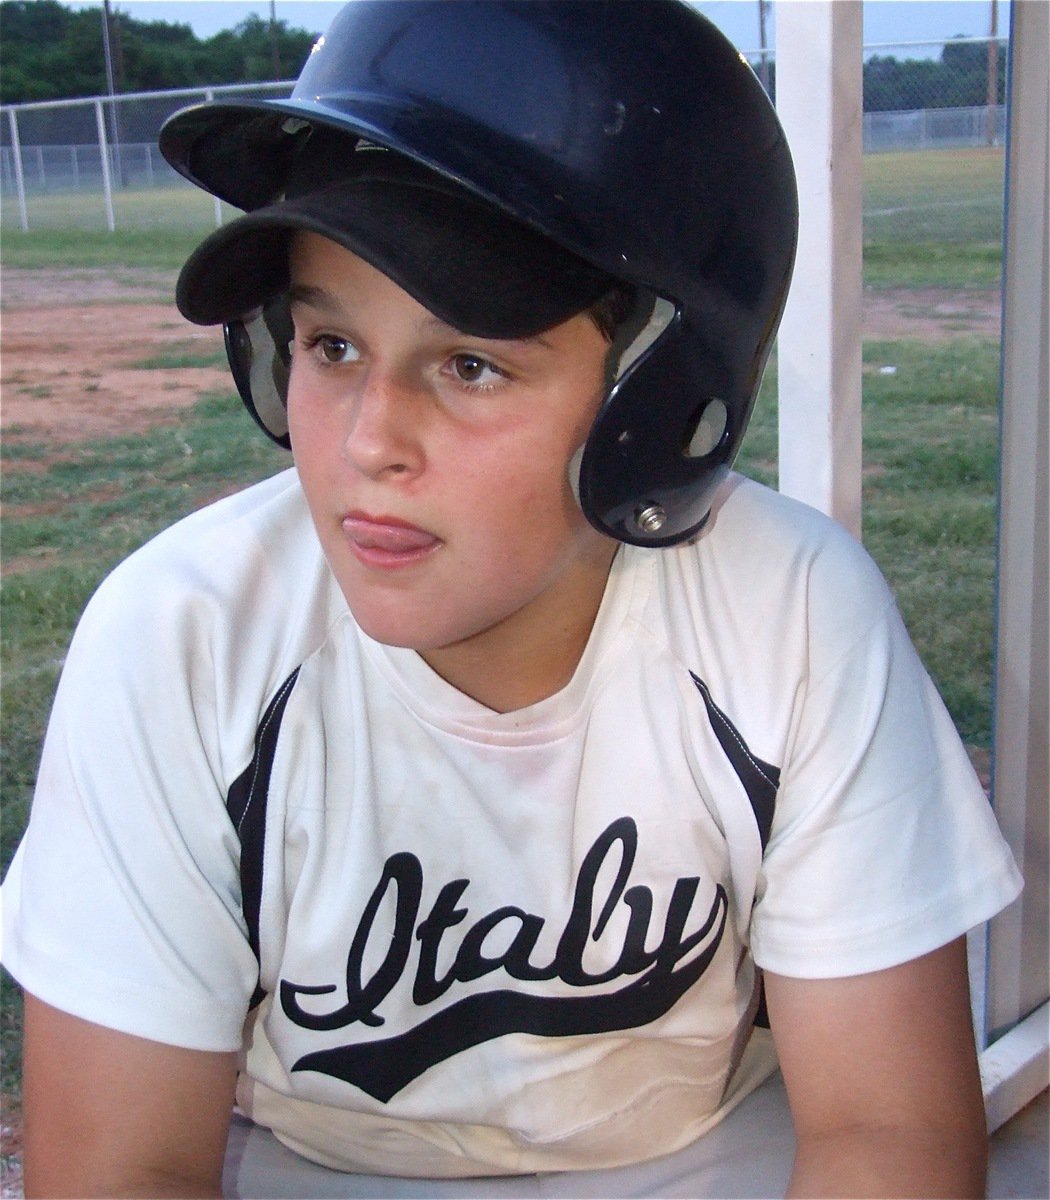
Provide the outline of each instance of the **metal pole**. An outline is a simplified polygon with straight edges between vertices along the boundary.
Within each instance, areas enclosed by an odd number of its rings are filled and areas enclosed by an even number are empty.
[[[1047,481],[1050,471],[1050,358],[1047,336],[1050,313],[1050,10],[1044,4],[1015,3],[1012,10],[1003,269],[1002,373],[993,799],[996,814],[1026,881],[1023,895],[989,924],[987,1036],[993,1040],[1047,1000],[1048,921],[1047,917],[1050,766],[1050,510]],[[1045,1064],[1047,1028],[1044,1022],[1042,1059]],[[1032,1097],[1020,1097],[1018,1107]]]
[[[216,195],[213,200],[214,220],[216,228],[223,224],[221,201]],[[214,100],[214,92],[211,88],[205,90],[205,100],[210,103]]]
[[[123,171],[120,160],[121,153],[117,117],[116,92],[111,39],[111,21],[110,0],[103,0],[103,41],[109,105],[110,141],[114,149],[119,176],[123,187]]]
[[[115,232],[115,221],[109,160],[109,149],[107,144],[105,126],[101,99],[96,99],[94,103],[99,148],[107,217],[107,227],[110,232]]]
[[[276,0],[270,0],[270,32],[273,80],[278,81],[281,77],[281,69],[276,8]]]
[[[29,228],[26,200],[25,184],[18,127],[14,108],[9,108],[8,113],[10,134],[12,146],[16,186],[19,207],[21,228],[23,232],[28,232]]]
[[[991,0],[990,19],[990,34],[987,52],[986,142],[990,147],[996,143],[996,113],[998,98],[998,49],[997,26],[997,0]]]
[[[767,30],[766,21],[770,0],[758,0],[759,31],[761,52],[760,57],[759,78],[766,93],[770,95],[769,66],[767,52]]]

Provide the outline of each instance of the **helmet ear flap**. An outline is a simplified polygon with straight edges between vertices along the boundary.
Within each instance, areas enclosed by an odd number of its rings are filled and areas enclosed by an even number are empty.
[[[594,527],[618,540],[640,546],[669,546],[695,535],[706,521],[715,491],[726,475],[746,424],[746,397],[732,398],[727,367],[694,331],[687,329],[681,313],[677,313],[658,339],[637,361],[648,369],[628,371],[612,389],[591,430],[578,465],[578,502]]]
[[[291,359],[290,346],[294,331],[286,297],[282,295],[252,313],[224,325],[224,337],[228,362],[241,399],[250,414],[269,437],[285,449],[291,449],[287,416],[287,390]]]

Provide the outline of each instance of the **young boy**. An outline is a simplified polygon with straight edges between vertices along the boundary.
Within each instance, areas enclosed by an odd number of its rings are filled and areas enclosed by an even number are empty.
[[[290,101],[213,104],[174,117],[161,146],[182,173],[250,212],[210,237],[183,268],[177,301],[191,321],[225,323],[234,377],[253,415],[293,452],[295,468],[188,518],[124,562],[90,602],[70,651],[47,739],[29,831],[5,885],[8,963],[26,990],[26,1186],[41,1195],[218,1195],[233,1103],[304,1158],[338,1170],[435,1179],[627,1166],[693,1145],[780,1062],[798,1142],[792,1189],[799,1195],[981,1195],[984,1122],[967,997],[964,934],[1016,896],[1020,881],[964,753],[871,560],[833,523],[730,472],[785,296],[794,249],[795,189],[784,139],[756,79],[712,26],[679,3],[356,2],[319,43]],[[755,1029],[761,969],[772,1034]]]

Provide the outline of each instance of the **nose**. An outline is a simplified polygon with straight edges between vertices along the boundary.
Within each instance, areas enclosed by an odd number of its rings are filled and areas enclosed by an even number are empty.
[[[347,406],[348,420],[342,450],[344,459],[359,472],[371,478],[392,477],[411,477],[422,469],[424,458],[421,434],[423,407],[418,389],[394,372],[373,364],[359,383]]]

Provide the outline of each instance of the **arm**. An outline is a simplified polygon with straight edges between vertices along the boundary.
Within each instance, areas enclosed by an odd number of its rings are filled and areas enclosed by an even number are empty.
[[[766,974],[767,1005],[797,1135],[797,1153],[790,1191],[791,1196],[978,1197],[984,1196],[987,1136],[969,1002],[965,939],[960,939],[928,955],[887,970],[841,979],[809,980]]]
[[[26,995],[24,1065],[25,1177],[27,1197],[220,1196],[223,1159],[234,1096],[237,1065],[236,1054],[187,1050],[113,1031],[56,1010]]]

